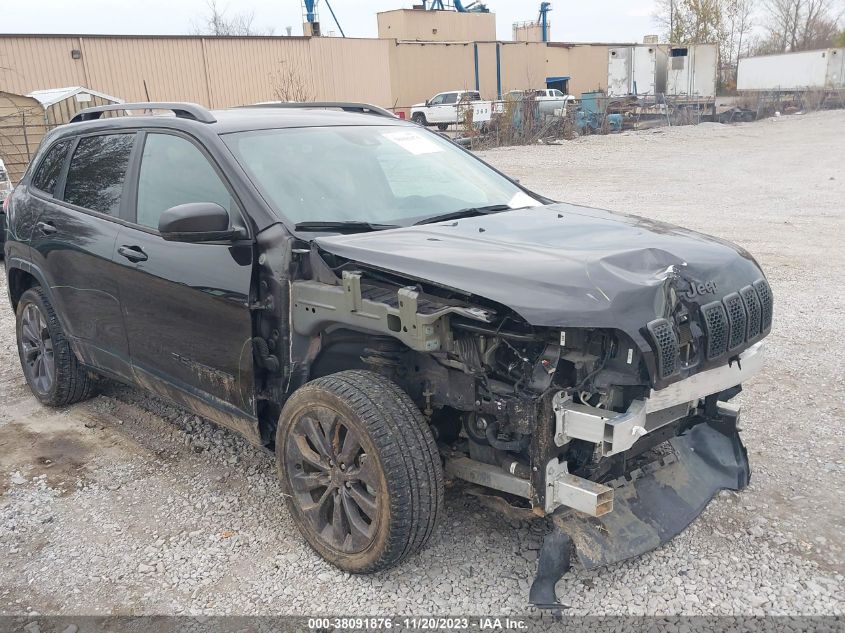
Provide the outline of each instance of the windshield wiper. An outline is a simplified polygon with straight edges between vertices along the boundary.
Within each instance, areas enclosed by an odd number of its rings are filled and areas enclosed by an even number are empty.
[[[479,207],[470,207],[452,212],[429,217],[414,223],[414,225],[421,225],[457,219],[472,217],[511,210],[512,208],[508,204],[498,204]]]
[[[309,222],[302,222],[295,225],[296,231],[310,232],[365,232],[399,228],[399,225],[374,223],[359,221],[313,221]]]

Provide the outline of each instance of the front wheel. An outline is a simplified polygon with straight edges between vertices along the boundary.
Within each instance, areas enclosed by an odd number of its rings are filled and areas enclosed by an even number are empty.
[[[281,415],[276,438],[277,467],[287,503],[295,522],[309,544],[327,561],[350,573],[371,573],[394,566],[421,549],[430,538],[443,510],[443,477],[441,463],[434,439],[423,416],[405,392],[390,380],[370,371],[344,371],[311,381],[295,392],[285,405]]]
[[[412,115],[412,121],[417,124],[424,127],[428,125],[428,123],[425,114],[421,112],[417,112]]]
[[[450,124],[445,123],[441,123],[437,126],[440,131],[445,131],[448,129],[449,125]]]

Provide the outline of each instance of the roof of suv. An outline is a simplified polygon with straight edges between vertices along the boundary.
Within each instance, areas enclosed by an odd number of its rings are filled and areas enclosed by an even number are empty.
[[[218,134],[264,129],[339,126],[406,125],[410,125],[385,110],[365,104],[286,104],[265,104],[210,111],[194,104],[150,104],[119,104],[86,109],[77,114],[69,125],[64,128],[67,133],[92,127],[103,128],[129,128],[141,126],[171,127],[174,122],[180,127],[199,126]],[[104,111],[127,111],[171,110],[177,115],[138,114],[130,116],[99,118]]]
[[[375,114],[323,109],[256,107],[246,107],[211,111],[217,119],[217,123],[211,124],[220,134],[257,129],[336,126],[410,125],[400,119],[381,116]]]

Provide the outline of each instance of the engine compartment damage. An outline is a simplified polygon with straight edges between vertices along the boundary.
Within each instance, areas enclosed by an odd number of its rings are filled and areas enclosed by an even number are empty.
[[[290,323],[288,393],[311,379],[349,369],[369,369],[393,380],[413,399],[433,431],[448,475],[482,487],[518,511],[549,518],[556,526],[542,552],[531,602],[559,609],[553,585],[569,565],[571,544],[586,567],[610,564],[659,546],[685,528],[720,489],[745,487],[750,470],[737,430],[738,410],[729,402],[763,365],[763,339],[772,326],[772,295],[755,262],[719,240],[592,210],[561,213],[567,205],[552,205],[528,214],[522,226],[545,231],[543,235],[483,236],[483,248],[508,241],[502,260],[470,264],[463,249],[454,248],[441,225],[320,238],[295,250],[289,278]],[[560,233],[548,227],[552,212],[585,229],[589,222],[616,223],[615,252],[602,253],[596,244],[579,273],[566,281],[554,281],[575,270],[572,256],[552,252]],[[516,250],[538,242],[548,269],[532,276],[526,271],[537,262],[514,264],[517,272],[502,269]],[[600,306],[587,297],[568,313],[557,290],[578,294],[572,283],[582,283],[581,295],[605,294]],[[663,249],[635,248],[644,233],[658,236]],[[730,270],[717,270],[727,251],[734,254]],[[613,271],[600,288],[594,284],[599,270]],[[620,231],[635,243],[618,251]],[[524,307],[545,297],[551,307]],[[700,258],[674,256],[669,246]],[[495,229],[496,218],[485,218]]]

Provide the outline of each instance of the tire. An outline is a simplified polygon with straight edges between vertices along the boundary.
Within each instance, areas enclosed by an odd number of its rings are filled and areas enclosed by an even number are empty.
[[[288,507],[297,526],[311,547],[327,561],[349,573],[372,573],[395,566],[424,547],[429,540],[443,512],[443,475],[441,462],[433,436],[421,412],[397,384],[373,372],[356,370],[341,372],[317,379],[298,389],[285,404],[281,414],[276,439],[277,468]]]
[[[437,126],[440,131],[445,131],[448,129],[449,125],[450,124],[442,123],[441,123],[437,125]]]
[[[413,122],[424,127],[428,125],[427,119],[424,113],[418,112],[412,115],[412,120]]]
[[[28,384],[33,393],[42,404],[55,407],[62,407],[88,399],[94,394],[94,377],[81,365],[66,338],[53,308],[41,287],[35,287],[26,291],[19,300],[16,313],[16,335],[21,366]],[[39,380],[37,368],[39,355],[44,369]],[[33,349],[40,344],[39,350]]]

